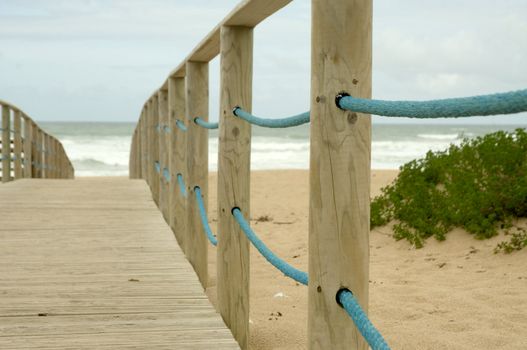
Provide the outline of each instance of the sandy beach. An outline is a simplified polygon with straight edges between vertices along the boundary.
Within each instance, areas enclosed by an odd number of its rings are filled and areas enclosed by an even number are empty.
[[[514,350],[527,349],[527,250],[509,254],[494,254],[493,249],[505,236],[500,236],[484,241],[477,240],[462,230],[453,230],[443,243],[430,238],[424,248],[416,250],[405,241],[395,241],[391,236],[391,228],[388,226],[372,230],[370,241],[370,318],[383,335],[392,349],[503,349]],[[281,257],[298,268],[307,271],[308,217],[308,172],[304,170],[285,170],[281,171],[256,171],[251,174],[251,225],[264,242]],[[305,349],[307,333],[307,288],[283,276],[251,247],[250,328],[250,349]],[[372,197],[380,193],[380,188],[390,183],[398,175],[395,170],[372,171]],[[212,228],[216,233],[216,173],[210,173],[209,214]],[[210,286],[207,293],[212,302],[216,303],[215,248],[209,247]],[[269,216],[271,221],[256,221],[261,217]],[[524,220],[520,225],[527,226]]]

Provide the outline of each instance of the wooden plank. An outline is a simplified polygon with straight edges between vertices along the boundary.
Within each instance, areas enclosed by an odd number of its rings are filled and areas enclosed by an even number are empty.
[[[267,18],[291,2],[293,0],[247,0],[242,2],[198,44],[196,48],[169,74],[173,77],[184,77],[186,72],[186,63],[191,61],[202,62],[209,62],[220,53],[220,30],[222,26],[243,26],[253,28]]]
[[[233,333],[241,348],[247,349],[249,333],[248,321],[249,317],[249,242],[234,219],[231,212],[234,207],[239,207],[245,216],[249,218],[251,130],[250,124],[234,116],[232,110],[236,105],[241,106],[251,112],[252,101],[253,29],[246,27],[222,27],[221,32],[220,91],[220,114],[218,176],[218,211],[217,282],[218,304],[221,315]]]
[[[33,158],[32,153],[32,140],[33,142],[32,133],[32,124],[30,118],[23,114],[24,128],[24,140],[23,144],[24,160],[24,165],[23,163],[24,171],[24,178],[31,178],[32,174],[32,162]]]
[[[341,288],[347,288],[352,292],[367,313],[368,307],[370,168],[371,138],[371,123],[370,116],[340,110],[335,103],[335,96],[343,91],[360,98],[371,98],[372,16],[372,0],[347,1],[312,0],[312,21],[311,114],[309,248],[308,325],[308,349],[368,349],[367,345],[349,316],[336,302],[336,295]]]
[[[6,215],[0,230],[0,349],[133,349],[240,349],[228,328],[209,302],[197,277],[150,197],[150,192],[145,182],[120,178],[84,178],[72,181],[22,179],[6,186],[0,186],[0,198],[9,198],[9,201],[0,201],[0,210]]]
[[[171,132],[170,161],[170,173],[171,177],[170,188],[170,225],[182,249],[185,249],[185,243],[186,223],[187,219],[186,214],[186,200],[182,195],[177,182],[177,174],[180,173],[186,178],[186,136],[185,132],[179,129],[176,124],[176,120],[185,120],[185,78],[170,78],[168,87],[169,113],[169,127]]]
[[[14,110],[13,129],[13,134],[14,142],[13,146],[14,162],[13,160],[14,166],[14,180],[19,179],[23,177],[22,168],[22,131],[21,118],[22,111],[18,110]]]
[[[186,118],[188,123],[187,138],[187,162],[189,194],[187,200],[187,231],[189,235],[186,250],[187,256],[204,288],[207,288],[208,277],[207,238],[202,226],[197,202],[195,196],[194,187],[199,186],[201,191],[206,210],[208,205],[208,129],[203,128],[194,123],[194,118],[199,117],[208,122],[209,96],[208,88],[209,82],[209,72],[208,63],[200,62],[188,62],[186,69]]]
[[[4,103],[2,106],[2,131],[1,129],[2,137],[2,183],[5,183],[11,181],[11,148],[10,127],[11,129],[10,120],[10,107]]]

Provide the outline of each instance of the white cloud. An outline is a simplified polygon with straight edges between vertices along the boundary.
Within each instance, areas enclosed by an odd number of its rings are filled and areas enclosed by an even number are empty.
[[[19,105],[37,119],[118,120],[135,120],[144,101],[166,76],[221,19],[237,5],[237,0],[196,1],[140,0],[1,0],[0,5],[0,96]],[[479,94],[526,88],[527,62],[527,2],[518,0],[492,1],[400,1],[374,1],[373,66],[373,91],[376,98],[403,99],[426,99]],[[310,1],[295,1],[257,27],[255,34],[254,77],[254,112],[262,115],[277,116],[302,112],[309,108],[310,60]],[[215,120],[218,109],[218,60],[211,63],[211,118]],[[515,117],[501,118],[496,120],[519,120]]]

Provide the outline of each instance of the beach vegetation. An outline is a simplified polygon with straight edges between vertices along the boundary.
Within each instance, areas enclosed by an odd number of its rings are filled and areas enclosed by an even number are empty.
[[[458,145],[451,144],[447,150],[435,152],[429,151],[424,158],[411,161],[400,167],[400,171],[395,181],[382,189],[381,195],[373,199],[371,206],[371,227],[382,226],[394,220],[393,232],[396,240],[405,239],[418,248],[422,247],[426,239],[432,236],[439,240],[444,240],[448,232],[457,227],[461,227],[479,239],[489,238],[497,235],[499,229],[511,227],[515,218],[527,217],[527,134],[525,129],[517,129],[512,132],[500,131],[472,139],[465,139]],[[512,242],[514,248],[522,245]]]

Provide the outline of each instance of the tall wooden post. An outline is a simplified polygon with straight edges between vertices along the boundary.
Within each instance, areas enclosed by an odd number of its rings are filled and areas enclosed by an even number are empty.
[[[14,113],[13,125],[14,135],[13,154],[14,152],[14,179],[19,179],[23,177],[22,168],[22,131],[21,118],[22,120],[21,114],[22,114],[20,110],[15,110]]]
[[[39,176],[38,168],[40,159],[39,156],[39,149],[37,146],[38,136],[39,130],[38,132],[38,127],[34,121],[30,120],[31,124],[32,136],[31,145],[32,151],[32,178],[38,178]]]
[[[169,199],[170,203],[170,224],[181,248],[184,252],[185,247],[186,231],[186,200],[180,192],[177,180],[177,174],[181,173],[186,181],[186,136],[185,132],[179,129],[176,124],[177,119],[183,120],[185,117],[185,78],[181,77],[169,77],[168,86],[169,127],[171,132],[170,156],[170,173],[171,177],[170,186],[170,195]]]
[[[148,175],[147,182],[150,187],[152,193],[153,191],[153,180],[155,177],[155,172],[154,163],[155,161],[153,153],[153,141],[156,130],[155,124],[153,116],[153,100],[151,97],[147,103],[147,133],[148,137],[147,154],[147,166],[148,172],[147,170]]]
[[[159,139],[161,134],[160,131],[159,114],[158,95],[156,92],[152,97],[152,115],[151,115],[154,128],[152,143],[152,148],[153,162],[160,164],[159,151]],[[152,179],[152,192],[154,201],[159,207],[159,189],[161,177],[161,171],[158,172],[156,168],[154,168],[154,175]],[[151,165],[154,167],[154,164]]]
[[[188,237],[186,250],[188,258],[194,268],[203,287],[207,288],[208,277],[207,239],[201,223],[198,205],[195,196],[194,187],[199,185],[206,209],[208,202],[208,130],[194,123],[194,118],[199,117],[208,122],[209,95],[208,90],[208,62],[186,62],[186,117],[188,126],[187,133],[187,184],[189,188],[189,194],[187,200],[187,211],[188,215],[187,226]]]
[[[10,130],[11,126],[10,109],[8,105],[2,105],[2,153],[2,181],[3,183],[7,182],[11,180],[11,145]]]
[[[248,325],[249,313],[249,243],[232,215],[232,209],[237,206],[248,219],[250,215],[249,201],[250,195],[250,169],[251,129],[250,124],[234,116],[232,110],[237,105],[251,112],[252,103],[253,28],[224,26],[220,30],[220,92],[220,116],[218,174],[218,214],[219,212],[217,259],[217,287],[219,311],[242,349],[248,349],[249,329]]]
[[[146,102],[142,110],[140,120],[141,145],[141,178],[147,180],[148,173],[147,160],[148,143],[147,126],[147,112],[146,114],[147,106]]]
[[[167,136],[165,129],[165,127],[168,123],[168,91],[161,89],[158,92],[159,128],[158,135],[159,137],[158,142],[160,171],[159,200],[159,208],[167,222],[168,212],[169,185],[163,173],[164,168],[169,168],[169,158],[168,153],[169,149],[166,144]]]
[[[32,124],[29,118],[24,115],[24,139],[23,143],[24,159],[24,178],[31,178],[32,174]]]
[[[353,293],[364,310],[368,309],[370,167],[371,133],[370,116],[341,110],[336,106],[335,96],[344,90],[351,95],[362,98],[371,98],[372,18],[372,0],[312,0],[311,97],[311,119],[309,252],[308,321],[308,349],[357,349],[366,350],[368,346],[347,314],[336,302],[337,292],[342,288],[347,288]]]

